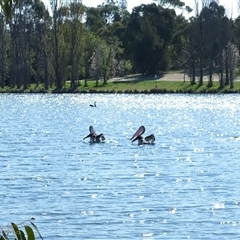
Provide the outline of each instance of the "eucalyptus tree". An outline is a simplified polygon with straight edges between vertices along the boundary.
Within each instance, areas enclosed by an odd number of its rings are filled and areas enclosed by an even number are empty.
[[[227,33],[228,35],[224,37],[228,37],[228,43],[225,48],[224,51],[225,60],[226,72],[226,84],[230,83],[230,88],[234,88],[234,70],[238,67],[239,69],[239,63],[240,57],[239,59],[240,53],[240,39],[239,41],[240,35],[240,17],[238,17],[234,22],[231,18],[227,23]]]
[[[175,69],[180,69],[185,68],[185,63],[187,58],[186,53],[186,45],[188,41],[188,31],[187,33],[189,22],[181,15],[176,17],[176,25],[174,33],[173,32],[173,37],[171,47],[171,55],[172,67]]]
[[[49,12],[46,8],[42,1],[39,0],[35,0],[33,7],[34,11],[33,15],[34,21],[34,26],[32,34],[32,46],[34,53],[34,58],[33,69],[34,75],[33,80],[37,87],[39,83],[44,83],[44,88],[48,90],[49,84],[50,66],[50,62],[52,62],[50,51],[51,44],[49,44],[51,35],[50,29],[51,27],[51,18]]]
[[[19,0],[0,0],[0,7],[4,14],[5,14],[7,22],[8,21],[11,19],[13,9],[15,4],[17,4]]]
[[[67,30],[68,28],[69,48],[69,62],[71,66],[71,71],[70,75],[71,83],[71,87],[74,89],[76,86],[76,82],[79,78],[80,72],[80,64],[83,53],[83,26],[82,22],[83,20],[84,8],[80,0],[70,0],[68,11],[69,12],[67,16],[66,24],[68,25]]]
[[[100,64],[101,70],[103,74],[103,83],[106,84],[110,76],[115,76],[118,64],[118,61],[117,56],[118,56],[122,53],[123,49],[121,49],[119,41],[117,38],[117,37],[112,36],[103,44],[102,45],[101,51],[102,51]]]
[[[8,75],[8,70],[9,64],[7,60],[7,53],[9,50],[9,34],[5,25],[5,17],[2,12],[1,14],[0,12],[0,36],[1,34],[0,43],[0,87],[4,88],[7,75]]]
[[[10,35],[10,40],[11,48],[10,46],[9,56],[10,70],[8,80],[9,78],[9,84],[13,87],[17,84],[18,89],[23,85],[25,89],[32,81],[38,84],[39,63],[39,53],[43,46],[39,44],[42,35],[42,31],[39,31],[41,25],[43,25],[45,20],[42,16],[44,14],[46,15],[47,10],[45,9],[45,5],[40,0],[18,1],[6,1],[5,2],[9,2],[11,6],[11,10],[10,15],[7,15],[7,24]]]
[[[87,11],[86,24],[86,28],[94,34],[99,39],[100,43],[95,50],[92,67],[95,68],[93,75],[97,79],[96,84],[98,84],[98,79],[103,76],[103,83],[106,84],[109,77],[114,75],[118,64],[122,59],[123,55],[120,56],[123,51],[121,38],[122,40],[125,30],[125,28],[122,21],[126,21],[127,17],[127,12],[121,15],[118,6],[116,6],[114,2],[110,2],[108,1],[105,5],[99,6],[96,8],[89,8]]]
[[[84,61],[85,71],[85,87],[87,84],[87,78],[92,77],[96,80],[96,85],[98,85],[100,78],[103,78],[103,84],[106,84],[110,76],[114,76],[115,74],[117,62],[116,55],[122,50],[119,46],[118,39],[115,37],[110,37],[107,41],[101,37],[97,36],[90,32],[87,32],[85,35]]]
[[[102,17],[101,12],[101,8],[100,6],[96,8],[95,7],[91,7],[86,9],[86,23],[85,21],[86,27],[89,31],[97,33],[95,32],[99,31],[97,30],[105,26],[105,19]]]
[[[192,12],[192,8],[191,8],[187,5],[186,5],[184,1],[178,0],[154,0],[154,2],[155,2],[161,6],[165,8],[181,9],[188,12],[188,13]]]
[[[172,49],[173,47],[172,55],[174,58],[174,60],[179,68],[182,69],[189,74],[191,84],[196,84],[196,80],[198,77],[199,84],[202,85],[203,83],[203,71],[204,57],[203,59],[205,45],[203,41],[203,34],[201,22],[199,17],[192,17],[188,20],[184,20],[177,24],[177,26],[173,36]]]
[[[54,59],[53,63],[54,68],[56,88],[61,90],[64,84],[64,76],[66,75],[66,71],[67,67],[63,63],[66,59],[65,55],[67,50],[66,48],[67,46],[64,40],[63,35],[64,25],[63,27],[64,19],[63,20],[65,14],[66,16],[66,9],[63,4],[63,0],[51,0],[50,3],[52,11],[53,27],[52,31],[53,31],[52,41],[53,43],[53,53]]]
[[[118,0],[118,2],[119,14],[123,17],[125,13],[127,10],[127,4],[128,6],[127,0]]]
[[[233,83],[232,78],[230,81],[229,74],[229,69],[231,69],[229,59],[230,61],[229,56],[231,59],[231,52],[230,48],[232,48],[233,38],[233,28],[232,30],[233,23],[231,19],[228,19],[228,17],[224,16],[218,23],[216,26],[218,30],[218,38],[216,38],[217,52],[217,61],[219,65],[219,76],[220,88],[224,87],[224,86],[229,84],[231,82]],[[225,71],[225,79],[224,76],[224,69]]]
[[[97,54],[102,53],[101,62],[100,67],[101,65],[101,71],[103,74],[103,83],[106,84],[108,79],[110,76],[114,76],[119,73],[124,71],[125,70],[119,68],[125,66],[122,63],[125,56],[124,55],[124,50],[122,38],[123,40],[124,36],[124,35],[126,28],[120,21],[116,21],[106,27],[99,30],[99,35],[102,40],[102,45]]]
[[[102,55],[106,57],[103,58],[104,64],[103,63],[104,69],[102,70],[104,78],[104,82],[105,84],[110,76],[120,75],[124,74],[125,70],[125,62],[128,62],[127,56],[125,53],[125,48],[127,39],[125,34],[127,26],[130,16],[129,12],[127,10],[127,2],[123,0],[124,1],[115,1],[117,2],[107,0],[104,11],[105,21],[109,23],[104,27],[99,30],[99,35],[107,44],[107,48],[104,48],[106,52]]]
[[[172,67],[175,69],[184,69],[184,82],[185,80],[185,73],[189,73],[191,84],[196,84],[196,71],[199,60],[198,41],[199,32],[198,23],[197,19],[193,17],[187,20],[181,15],[177,16],[176,23],[176,27],[173,36],[173,40],[171,45]]]
[[[183,1],[179,0],[153,0],[156,2],[160,5],[164,7],[181,7],[185,6],[185,3]]]
[[[84,86],[87,86],[88,84],[87,80],[92,76],[94,76],[95,75],[93,71],[92,70],[93,59],[94,59],[97,49],[100,43],[100,41],[99,37],[98,37],[90,31],[85,31],[84,35],[83,36],[84,49],[83,56],[83,60],[84,78]]]
[[[23,24],[25,25],[25,32],[23,35],[23,42],[24,49],[23,62],[23,81],[22,79],[24,89],[27,89],[29,86],[31,82],[32,68],[34,54],[32,46],[32,34],[34,31],[34,24],[33,13],[32,4],[28,6],[26,6],[24,13],[24,20]]]
[[[43,28],[43,34],[42,43],[43,49],[42,47],[43,63],[42,67],[43,66],[44,83],[44,87],[46,90],[54,84],[53,80],[54,72],[54,59],[53,44],[48,44],[51,43],[52,43],[52,32],[47,23],[45,22],[46,23],[42,26]]]
[[[33,52],[31,46],[32,35],[34,24],[33,11],[34,13],[33,2],[31,1],[25,0],[23,1],[19,1],[16,5],[9,25],[11,41],[10,56],[10,64],[11,62],[10,71],[10,84],[13,88],[16,84],[17,88],[19,88],[23,85],[26,89],[30,83],[32,67],[33,57]]]
[[[234,36],[234,41],[237,46],[239,53],[240,55],[240,16],[239,16],[235,19],[234,24],[234,30],[233,34],[234,32],[233,38]],[[240,4],[240,0],[239,0],[239,4]]]
[[[219,23],[224,16],[225,14],[225,10],[223,6],[217,4],[216,2],[212,1],[202,9],[200,14],[202,23],[203,24],[204,38],[206,46],[208,58],[209,78],[209,82],[208,86],[211,87],[213,84],[213,64],[216,58],[217,53],[217,49],[216,48],[218,39],[222,36],[219,35],[219,28],[221,24],[219,24]]]
[[[126,21],[126,17],[122,21],[116,22],[107,28],[108,31],[107,31],[110,35],[106,37],[109,46],[111,46],[112,50],[112,57],[113,55],[111,66],[111,76],[121,76],[125,74],[128,70],[126,67],[129,60],[126,53],[125,49],[126,43],[128,40],[125,35],[126,31],[126,25],[124,25],[124,21]],[[127,16],[127,14],[126,13],[125,17]]]
[[[191,18],[188,29],[188,55],[187,64],[190,71],[191,80],[191,84],[196,84],[196,77],[198,76],[199,81],[199,85],[202,85],[203,81],[203,67],[202,69],[203,63],[203,53],[204,49],[203,42],[203,35],[201,27],[201,23],[199,29],[199,19],[195,18]],[[197,69],[199,65],[199,74],[197,74]]]
[[[169,66],[169,60],[170,62],[169,53],[169,47],[171,43],[175,25],[175,21],[176,15],[174,10],[170,9],[166,9],[153,3],[148,5],[142,5],[134,8],[129,20],[126,32],[126,36],[128,39],[128,46],[126,47],[131,59],[132,59],[135,71],[140,72],[147,74],[155,74],[162,70],[167,70]]]
[[[120,20],[120,15],[117,6],[112,4],[103,4],[96,7],[97,8],[93,7],[87,8],[86,13],[86,28],[91,31],[96,33],[97,35],[99,30],[105,28],[113,23]]]
[[[195,83],[195,73],[196,63],[197,65],[199,74],[198,75],[198,84],[201,85],[203,84],[203,78],[204,72],[203,74],[204,62],[204,56],[205,48],[204,35],[205,37],[203,26],[202,16],[199,12],[199,0],[194,0],[195,6],[195,13],[196,13],[195,17],[192,17],[190,21],[189,35],[190,43],[191,41],[190,54],[194,53],[191,58],[192,60],[195,59],[193,63],[191,60],[191,64],[190,68],[192,72],[192,76],[193,82],[191,83]],[[203,1],[202,5],[205,6]]]

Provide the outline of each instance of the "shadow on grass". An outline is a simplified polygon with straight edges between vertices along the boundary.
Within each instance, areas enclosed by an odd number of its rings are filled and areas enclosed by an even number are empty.
[[[130,75],[125,77],[114,80],[112,82],[116,84],[117,83],[123,83],[128,84],[133,83],[140,82],[148,80],[150,81],[154,80],[158,80],[164,76],[162,74],[157,76],[157,77],[151,75],[137,74],[133,74],[135,75]]]

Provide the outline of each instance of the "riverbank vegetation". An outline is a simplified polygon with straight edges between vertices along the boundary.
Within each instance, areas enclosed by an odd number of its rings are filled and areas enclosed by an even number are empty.
[[[22,88],[13,88],[5,87],[4,89],[0,89],[0,93],[120,93],[118,94],[125,93],[143,93],[147,94],[156,93],[216,93],[240,93],[240,83],[239,81],[234,84],[234,88],[229,88],[229,86],[225,86],[220,88],[218,82],[213,82],[213,86],[209,87],[207,82],[200,83],[193,85],[189,82],[177,81],[144,80],[144,81],[119,81],[112,82],[112,81],[107,84],[100,84],[96,86],[95,82],[89,80],[88,85],[84,86],[80,81],[78,86],[72,90],[70,82],[67,82],[63,88],[58,90],[55,88],[44,89],[44,85],[40,83],[37,87],[35,84],[30,84],[29,88],[26,89]]]
[[[34,223],[32,222],[34,219],[35,218],[31,218],[30,220],[19,224],[13,223],[13,222],[9,225],[1,229],[0,240],[8,240],[12,239],[23,240],[29,239],[27,240],[33,240],[37,239],[35,232],[37,233],[39,238],[43,240],[43,238],[40,233],[38,229]]]
[[[136,6],[130,13],[127,9],[127,0],[114,1],[106,0],[98,7],[85,7],[80,0],[52,0],[48,9],[41,0],[6,0],[0,2],[4,12],[0,13],[0,86],[0,91],[5,92],[121,92],[155,92],[167,91],[171,92],[200,91],[238,91],[238,83],[234,81],[235,75],[239,71],[240,33],[240,17],[233,19],[226,14],[225,8],[216,1],[204,0],[196,0],[196,9],[190,9],[183,1],[158,0],[153,3]],[[191,76],[190,81],[184,83],[177,81],[168,82],[151,80],[150,76],[159,76],[160,71],[181,70]],[[115,83],[108,80],[115,77],[124,76],[131,73],[141,73],[149,77],[150,81]],[[184,14],[192,11],[196,12],[191,18],[186,19]],[[215,82],[213,78],[216,68],[218,72],[219,81]],[[177,10],[181,10],[181,14],[177,14]],[[5,2],[10,4],[5,8]],[[203,80],[207,75],[208,81]],[[201,10],[197,7],[201,5]],[[82,79],[79,84],[78,79]]]

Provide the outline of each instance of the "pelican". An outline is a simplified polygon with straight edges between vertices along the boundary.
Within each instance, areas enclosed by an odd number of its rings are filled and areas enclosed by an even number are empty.
[[[154,144],[155,140],[155,138],[154,134],[149,135],[144,138],[142,135],[145,131],[145,127],[143,125],[141,126],[140,126],[138,130],[136,132],[131,138],[130,140],[132,140],[132,143],[137,140],[138,140],[138,145],[149,144]]]
[[[99,143],[104,142],[105,138],[105,137],[102,133],[98,135],[96,133],[92,125],[91,127],[90,125],[89,130],[90,131],[89,135],[88,135],[82,139],[84,140],[89,137],[90,139],[90,143]]]
[[[94,104],[91,104],[88,106],[92,107],[96,107],[96,102],[95,100]]]

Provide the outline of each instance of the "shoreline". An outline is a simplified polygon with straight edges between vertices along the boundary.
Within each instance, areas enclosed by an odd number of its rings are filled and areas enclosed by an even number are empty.
[[[5,94],[27,94],[31,93],[40,94],[86,94],[187,94],[223,94],[240,93],[240,79],[238,76],[234,81],[234,88],[230,90],[230,85],[225,86],[222,88],[219,87],[219,79],[217,74],[213,74],[213,86],[208,88],[208,77],[205,75],[204,80],[202,85],[198,85],[198,79],[196,79],[196,84],[192,85],[190,81],[190,77],[181,72],[171,72],[169,73],[163,73],[158,76],[153,76],[151,77],[140,74],[134,74],[122,77],[112,78],[108,80],[106,85],[104,85],[102,80],[99,80],[99,84],[100,85],[96,86],[96,80],[88,80],[88,86],[84,88],[83,84],[84,80],[79,80],[80,85],[78,85],[76,89],[70,89],[70,81],[67,81],[65,86],[61,89],[57,89],[51,88],[45,91],[43,84],[41,84],[37,87],[32,83],[27,89],[19,88],[20,89],[7,87],[3,88],[0,88],[0,93]]]

